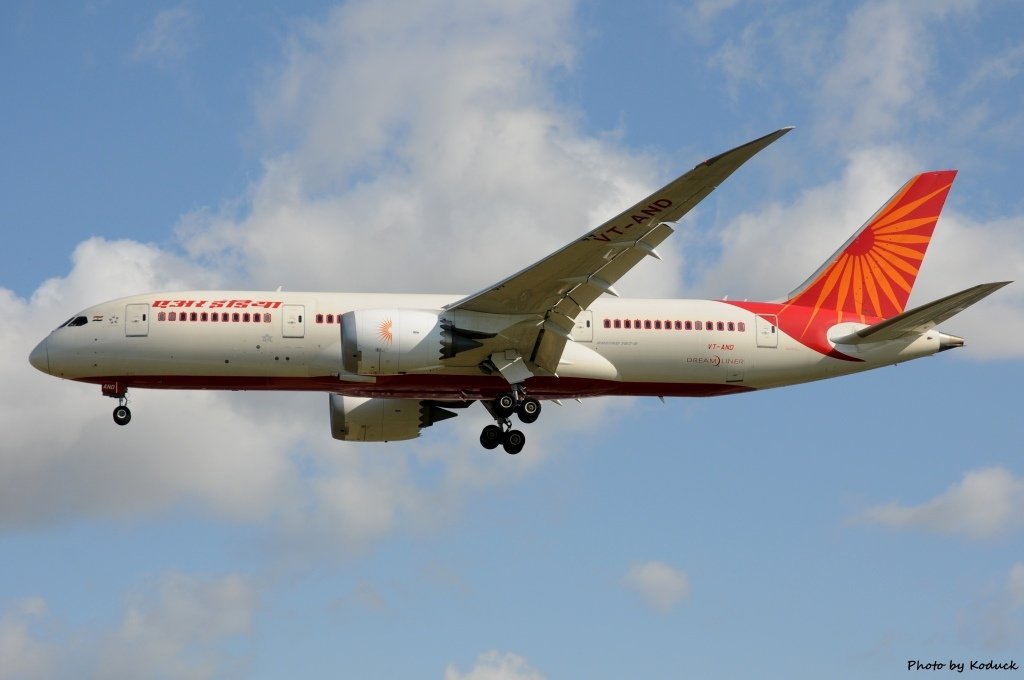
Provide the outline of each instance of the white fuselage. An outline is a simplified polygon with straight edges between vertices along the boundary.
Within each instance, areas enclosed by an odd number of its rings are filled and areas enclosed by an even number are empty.
[[[120,387],[308,390],[353,395],[460,401],[493,397],[508,388],[501,376],[482,373],[476,360],[460,364],[459,358],[392,375],[351,375],[342,370],[340,316],[354,309],[383,308],[437,312],[462,296],[230,291],[185,291],[132,296],[90,307],[50,334],[33,352],[31,361],[37,368],[58,377],[94,383],[118,383]],[[940,350],[940,333],[931,332],[902,341],[839,348],[834,357],[800,342],[775,324],[770,304],[760,302],[756,312],[732,301],[600,298],[579,316],[554,376],[534,376],[525,382],[531,394],[540,399],[605,395],[710,396],[798,383],[861,371],[935,353]],[[836,338],[858,328],[847,323]]]

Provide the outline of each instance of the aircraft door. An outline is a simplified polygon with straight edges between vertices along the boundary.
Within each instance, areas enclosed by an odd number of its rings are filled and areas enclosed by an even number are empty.
[[[286,338],[304,338],[304,305],[286,305],[283,306],[283,324],[282,335]]]
[[[571,335],[574,341],[591,342],[593,339],[593,312],[589,310],[583,310],[577,317],[575,321],[575,326]]]
[[[756,320],[757,347],[764,348],[776,348],[778,344],[777,315],[757,315]]]
[[[149,322],[148,318],[149,314],[149,304],[127,304],[125,312],[125,333],[127,337],[141,337],[148,336]]]

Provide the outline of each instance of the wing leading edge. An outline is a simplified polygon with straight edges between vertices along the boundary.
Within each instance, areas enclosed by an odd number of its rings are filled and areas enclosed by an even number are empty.
[[[615,295],[614,284],[633,267],[648,256],[658,257],[655,248],[673,232],[671,224],[679,220],[748,160],[792,129],[786,127],[708,159],[630,208],[554,253],[500,282],[448,306],[447,311],[519,316],[521,322],[486,343],[493,351],[517,350],[527,363],[553,374],[578,315],[603,293]]]

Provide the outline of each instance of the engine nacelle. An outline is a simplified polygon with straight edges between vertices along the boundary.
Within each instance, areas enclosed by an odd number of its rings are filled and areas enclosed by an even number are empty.
[[[458,415],[428,402],[411,399],[366,398],[329,394],[329,401],[332,436],[336,439],[347,441],[395,441],[417,438],[420,434],[420,430],[438,421]]]
[[[362,375],[393,375],[414,371],[441,368],[441,359],[454,357],[457,353],[482,346],[476,338],[494,336],[490,334],[471,333],[455,329],[452,323],[439,316],[438,312],[392,308],[388,309],[365,309],[350,311],[341,316],[342,364],[345,372]]]

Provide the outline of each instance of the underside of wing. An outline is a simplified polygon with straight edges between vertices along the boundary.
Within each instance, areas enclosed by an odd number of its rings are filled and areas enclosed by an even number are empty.
[[[516,325],[484,343],[492,351],[517,350],[528,364],[545,372],[553,373],[578,315],[603,293],[617,295],[613,285],[626,273],[647,256],[659,257],[655,248],[673,232],[672,226],[750,158],[793,128],[784,128],[705,161],[622,213],[551,255],[498,283],[451,305],[448,312],[517,317]]]

